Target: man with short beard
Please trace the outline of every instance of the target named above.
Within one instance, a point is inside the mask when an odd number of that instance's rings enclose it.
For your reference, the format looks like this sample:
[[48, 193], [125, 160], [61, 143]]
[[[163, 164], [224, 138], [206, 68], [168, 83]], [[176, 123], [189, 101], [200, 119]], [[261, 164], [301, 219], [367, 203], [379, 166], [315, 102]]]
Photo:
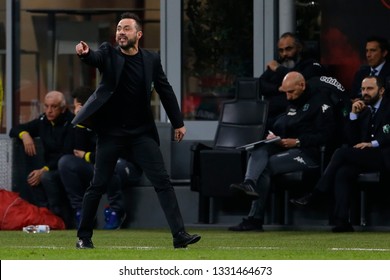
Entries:
[[318, 61], [309, 57], [305, 57], [304, 47], [300, 39], [294, 34], [290, 32], [286, 32], [280, 36], [277, 46], [278, 58], [267, 63], [267, 68], [263, 74], [259, 77], [260, 85], [260, 95], [264, 96], [269, 102], [268, 127], [270, 128], [277, 116], [285, 112], [288, 104], [285, 93], [278, 91], [286, 74], [292, 71], [296, 71], [302, 74], [306, 81], [313, 77], [318, 77], [324, 75], [325, 71]]
[[318, 182], [313, 192], [301, 198], [289, 200], [296, 206], [306, 206], [314, 204], [327, 193], [333, 193], [335, 201], [334, 212], [335, 227], [331, 228], [333, 232], [353, 232], [354, 230], [349, 221], [350, 198], [354, 183], [358, 175], [363, 172], [373, 172], [384, 171], [388, 166], [388, 158], [390, 147], [390, 111], [388, 110], [390, 103], [389, 98], [383, 98], [384, 92], [384, 87], [383, 82], [378, 76], [368, 76], [363, 79], [361, 86], [362, 100], [357, 100], [353, 103], [345, 131], [349, 146], [337, 149], [333, 155], [323, 175]]
[[[81, 124], [90, 125], [97, 134], [96, 156], [92, 181], [84, 196], [81, 219], [77, 235], [79, 239], [76, 244], [76, 248], [83, 249], [95, 248], [91, 240], [93, 232], [94, 219], [102, 194], [106, 191], [119, 157], [129, 160], [138, 165], [155, 188], [159, 201], [171, 230], [174, 248], [184, 248], [199, 241], [201, 237], [195, 234], [191, 235], [186, 232], [175, 193], [170, 181], [159, 146], [159, 139], [151, 107], [151, 97], [154, 90], [158, 93], [161, 101], [174, 129], [174, 137], [179, 142], [183, 139], [186, 130], [175, 94], [162, 68], [160, 57], [157, 53], [139, 48], [139, 41], [143, 35], [141, 22], [138, 16], [132, 13], [123, 13], [116, 29], [116, 36], [117, 48], [106, 42], [95, 51], [90, 49], [88, 45], [82, 41], [76, 45], [76, 54], [87, 64], [100, 70], [101, 80], [96, 90], [77, 114], [73, 121], [74, 124]], [[146, 217], [152, 213], [144, 213]]]

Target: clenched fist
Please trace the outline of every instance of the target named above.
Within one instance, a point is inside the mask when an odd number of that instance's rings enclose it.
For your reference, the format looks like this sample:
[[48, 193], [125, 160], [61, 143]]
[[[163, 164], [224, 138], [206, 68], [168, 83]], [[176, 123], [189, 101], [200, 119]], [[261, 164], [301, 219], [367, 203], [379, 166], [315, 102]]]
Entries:
[[75, 48], [76, 50], [76, 54], [80, 55], [84, 55], [88, 54], [89, 50], [89, 46], [83, 41], [79, 41], [81, 42], [77, 44]]

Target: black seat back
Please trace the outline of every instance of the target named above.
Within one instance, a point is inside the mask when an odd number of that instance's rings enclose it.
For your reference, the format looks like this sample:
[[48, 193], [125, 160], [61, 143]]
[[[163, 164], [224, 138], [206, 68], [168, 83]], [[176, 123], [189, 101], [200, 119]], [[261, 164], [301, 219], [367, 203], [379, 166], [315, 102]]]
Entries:
[[258, 78], [241, 77], [236, 79], [236, 90], [235, 99], [223, 102], [217, 130], [214, 141], [214, 148], [219, 149], [226, 149], [233, 148], [263, 139], [268, 111], [268, 102], [260, 99], [259, 88], [259, 82]]
[[239, 100], [257, 100], [260, 98], [259, 91], [259, 80], [258, 78], [246, 77], [241, 77], [236, 79], [236, 94], [235, 98]]
[[264, 100], [255, 100], [240, 100], [228, 101], [223, 104], [219, 123], [214, 141], [214, 148], [220, 149], [227, 148], [233, 148], [254, 142], [263, 139], [268, 111], [268, 103]]

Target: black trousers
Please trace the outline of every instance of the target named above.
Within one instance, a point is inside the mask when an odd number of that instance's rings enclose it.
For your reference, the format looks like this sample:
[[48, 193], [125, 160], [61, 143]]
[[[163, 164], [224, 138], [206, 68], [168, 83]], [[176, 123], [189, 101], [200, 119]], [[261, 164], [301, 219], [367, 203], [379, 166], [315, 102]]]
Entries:
[[42, 175], [40, 184], [32, 188], [33, 194], [35, 200], [35, 204], [40, 207], [45, 207], [57, 215], [61, 215], [61, 202], [62, 204], [61, 198], [64, 193], [64, 189], [62, 184], [57, 169], [52, 171], [44, 172]]
[[115, 166], [119, 157], [126, 159], [138, 165], [153, 185], [158, 196], [159, 201], [171, 230], [172, 235], [184, 230], [184, 225], [178, 204], [175, 192], [170, 182], [169, 176], [166, 170], [160, 148], [154, 139], [148, 136], [115, 136], [98, 134], [94, 172], [93, 179], [84, 196], [83, 201], [83, 211], [80, 224], [77, 235], [80, 238], [91, 238], [93, 233], [94, 220], [99, 203], [102, 195], [106, 190], [109, 182], [114, 172]]
[[43, 173], [41, 179], [41, 184], [33, 188], [33, 193], [36, 198], [38, 202], [38, 206], [42, 207], [46, 207], [52, 212], [63, 219], [67, 228], [73, 228], [73, 220], [72, 213], [69, 201], [66, 196], [66, 192], [60, 178], [58, 170], [51, 170]]
[[[82, 210], [82, 201], [86, 190], [90, 184], [93, 176], [93, 164], [87, 162], [83, 159], [69, 154], [61, 157], [58, 163], [58, 170], [72, 207], [76, 211]], [[114, 174], [109, 184], [107, 191], [107, 196], [109, 203], [111, 209], [117, 212], [124, 212], [124, 206], [122, 190], [121, 181], [118, 175]]]
[[347, 222], [349, 218], [350, 200], [352, 190], [357, 178], [358, 174], [364, 172], [376, 172], [380, 170], [382, 165], [381, 160], [381, 150], [378, 148], [370, 148], [360, 149], [349, 147], [342, 147], [335, 151], [323, 175], [318, 182], [316, 186], [316, 189], [322, 192], [333, 192], [335, 201], [334, 212], [334, 217], [336, 221], [343, 222]]

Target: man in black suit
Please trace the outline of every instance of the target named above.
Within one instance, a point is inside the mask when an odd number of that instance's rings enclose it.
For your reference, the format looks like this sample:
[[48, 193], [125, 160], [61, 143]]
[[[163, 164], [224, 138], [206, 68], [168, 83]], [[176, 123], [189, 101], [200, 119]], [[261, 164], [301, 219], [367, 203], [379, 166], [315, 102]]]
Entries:
[[387, 88], [390, 77], [390, 64], [387, 60], [389, 49], [389, 43], [387, 39], [380, 37], [372, 36], [374, 37], [369, 37], [366, 41], [366, 56], [367, 64], [362, 66], [355, 74], [350, 94], [350, 98], [353, 100], [362, 96], [361, 89], [361, 84], [364, 77], [372, 75], [379, 76], [384, 82], [385, 89]]
[[350, 232], [355, 231], [349, 221], [349, 213], [351, 192], [355, 181], [359, 173], [384, 171], [389, 165], [388, 153], [390, 149], [390, 112], [388, 109], [390, 105], [390, 100], [382, 97], [385, 91], [382, 80], [376, 76], [369, 76], [363, 79], [361, 88], [363, 100], [357, 100], [353, 103], [348, 122], [345, 128], [346, 135], [349, 143], [349, 147], [342, 147], [336, 150], [332, 157], [330, 162], [323, 175], [318, 182], [313, 192], [301, 198], [289, 200], [295, 205], [300, 206], [306, 206], [314, 203], [326, 193], [333, 192], [335, 200], [334, 214], [335, 226], [332, 230], [334, 232]]
[[139, 41], [143, 35], [141, 22], [138, 16], [132, 13], [123, 13], [116, 29], [116, 36], [117, 48], [106, 42], [95, 51], [91, 50], [86, 43], [82, 41], [76, 45], [76, 52], [83, 62], [91, 66], [98, 68], [101, 74], [101, 81], [98, 87], [73, 120], [74, 124], [84, 123], [93, 127], [97, 134], [97, 145], [93, 179], [85, 194], [82, 207], [83, 211], [77, 235], [79, 239], [76, 245], [77, 249], [94, 248], [91, 238], [93, 232], [94, 218], [102, 195], [105, 191], [112, 176], [119, 157], [128, 159], [142, 168], [145, 174], [154, 186], [160, 203], [169, 224], [173, 238], [173, 244], [175, 248], [184, 248], [188, 245], [200, 241], [200, 235], [191, 235], [186, 232], [174, 190], [170, 182], [169, 176], [165, 168], [161, 152], [159, 148], [159, 139], [150, 104], [153, 90], [157, 92], [175, 131], [175, 140], [182, 141], [186, 131], [177, 100], [162, 68], [160, 58], [158, 54], [139, 48]]

